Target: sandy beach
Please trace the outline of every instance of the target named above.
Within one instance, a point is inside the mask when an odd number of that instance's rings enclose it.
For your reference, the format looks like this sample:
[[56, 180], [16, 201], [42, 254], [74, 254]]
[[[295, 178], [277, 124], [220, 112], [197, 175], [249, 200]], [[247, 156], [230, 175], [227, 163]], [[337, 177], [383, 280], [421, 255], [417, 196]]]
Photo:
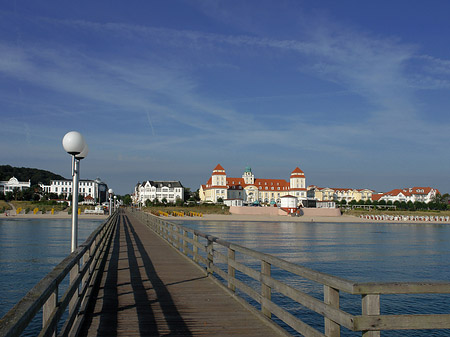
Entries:
[[204, 214], [203, 217], [168, 217], [167, 220], [172, 221], [194, 220], [195, 221], [225, 221], [248, 222], [252, 221], [261, 222], [300, 222], [335, 223], [384, 223], [407, 224], [415, 223], [422, 224], [450, 224], [449, 222], [436, 222], [414, 221], [397, 221], [364, 219], [359, 217], [347, 215], [337, 216], [303, 216], [297, 217], [277, 215], [270, 216], [266, 215], [253, 215], [231, 214], [227, 215], [217, 214]]
[[321, 216], [302, 216], [298, 217], [278, 215], [274, 215], [270, 216], [266, 215], [255, 215], [233, 214], [226, 215], [220, 214], [204, 214], [203, 217], [186, 217], [182, 218], [172, 217], [167, 218], [173, 221], [183, 220], [214, 221], [245, 221], [268, 222], [328, 222], [333, 223], [340, 222], [338, 223], [355, 222], [371, 222], [368, 220], [358, 218], [360, 217], [348, 216], [327, 216], [329, 217]]

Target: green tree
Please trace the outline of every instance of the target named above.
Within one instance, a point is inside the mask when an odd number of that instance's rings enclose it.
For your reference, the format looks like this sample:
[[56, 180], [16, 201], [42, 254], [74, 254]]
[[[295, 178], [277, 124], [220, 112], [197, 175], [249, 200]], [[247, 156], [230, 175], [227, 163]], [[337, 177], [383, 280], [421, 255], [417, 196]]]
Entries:
[[131, 205], [132, 201], [131, 196], [128, 194], [125, 195], [125, 197], [124, 195], [122, 200], [124, 205], [128, 206]]

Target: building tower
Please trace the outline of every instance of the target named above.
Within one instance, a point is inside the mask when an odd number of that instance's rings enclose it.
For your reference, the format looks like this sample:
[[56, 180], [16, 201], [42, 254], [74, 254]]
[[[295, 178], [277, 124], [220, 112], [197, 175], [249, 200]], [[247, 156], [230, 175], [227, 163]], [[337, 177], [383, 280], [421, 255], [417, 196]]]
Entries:
[[226, 174], [224, 169], [219, 163], [214, 169], [212, 175], [212, 182], [211, 180], [212, 186], [226, 186]]
[[254, 176], [252, 172], [250, 167], [248, 165], [245, 169], [245, 171], [242, 177], [244, 179], [244, 183], [248, 185], [253, 185], [254, 183]]
[[298, 167], [296, 167], [292, 172], [290, 178], [290, 189], [292, 190], [305, 189], [306, 187], [305, 176], [303, 171]]

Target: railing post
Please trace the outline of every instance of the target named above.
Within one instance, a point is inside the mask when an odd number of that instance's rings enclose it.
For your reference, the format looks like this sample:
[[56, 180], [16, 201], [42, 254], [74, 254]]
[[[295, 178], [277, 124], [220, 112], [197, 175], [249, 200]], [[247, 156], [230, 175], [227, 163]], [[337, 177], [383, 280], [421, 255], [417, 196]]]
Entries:
[[[70, 299], [69, 308], [69, 316], [72, 314], [75, 307], [77, 303], [79, 295], [79, 287], [77, 287], [76, 291], [75, 291], [71, 300]], [[79, 263], [81, 262], [77, 261], [75, 265], [73, 267], [70, 272], [70, 286], [75, 281], [79, 273], [80, 268]]]
[[[229, 262], [228, 261], [228, 287], [231, 291], [235, 292], [235, 285], [231, 283], [231, 279], [234, 279], [235, 277], [235, 268], [231, 266]], [[235, 261], [235, 250], [228, 248], [228, 260], [231, 261], [229, 260]]]
[[[339, 290], [338, 290], [324, 284], [324, 303], [329, 305], [334, 308], [338, 309], [340, 304], [339, 301], [340, 301], [339, 294]], [[330, 337], [340, 337], [340, 325], [331, 320], [324, 316], [325, 330], [325, 336]]]
[[187, 248], [188, 246], [186, 238], [188, 237], [187, 231], [183, 229], [182, 231], [183, 235], [183, 254], [186, 255], [187, 255]]
[[[379, 315], [380, 313], [380, 295], [362, 295], [362, 315]], [[362, 333], [362, 337], [380, 337], [380, 331], [363, 331]]]
[[213, 258], [213, 242], [208, 236], [207, 241], [208, 239], [207, 244], [207, 272], [208, 274], [212, 274], [213, 273], [212, 269], [213, 263], [214, 265]]
[[[45, 303], [43, 307], [43, 314], [42, 327], [44, 328], [52, 313], [55, 308], [56, 308], [58, 299], [58, 287], [57, 285], [54, 291], [50, 296]], [[57, 334], [57, 326], [56, 323], [54, 327], [52, 327], [53, 331], [52, 335], [51, 336], [55, 337]]]
[[193, 258], [194, 262], [198, 263], [198, 247], [197, 245], [199, 241], [198, 239], [198, 235], [197, 234], [193, 234], [194, 245], [193, 246], [193, 254], [194, 252]]
[[[91, 257], [91, 247], [89, 247], [83, 256], [83, 265], [82, 270], [84, 267]], [[92, 271], [91, 270], [91, 269], [93, 265], [91, 262], [91, 264], [88, 272], [85, 273], [82, 280], [82, 284], [81, 288], [83, 288], [89, 277]]]
[[[267, 285], [262, 281], [261, 282], [261, 294], [263, 298], [264, 299], [271, 300], [271, 287]], [[261, 261], [261, 274], [270, 277], [271, 273], [271, 264], [265, 261]], [[261, 305], [261, 310], [264, 315], [269, 318], [271, 318], [271, 312], [262, 302]]]

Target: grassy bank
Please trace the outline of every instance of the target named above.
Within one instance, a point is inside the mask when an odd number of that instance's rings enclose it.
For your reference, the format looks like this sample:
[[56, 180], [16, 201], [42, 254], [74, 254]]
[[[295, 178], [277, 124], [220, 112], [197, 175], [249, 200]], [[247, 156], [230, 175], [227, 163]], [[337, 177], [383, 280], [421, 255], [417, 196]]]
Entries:
[[0, 211], [3, 212], [7, 210], [10, 210], [11, 208], [11, 207], [6, 201], [2, 200], [0, 200]]
[[[36, 208], [43, 213], [50, 213], [53, 208], [55, 212], [66, 211], [71, 211], [71, 207], [67, 207], [67, 204], [58, 203], [53, 205], [52, 202], [42, 202], [20, 201], [12, 201], [9, 203], [13, 204], [16, 209], [21, 208], [26, 214], [34, 212], [32, 211]], [[82, 213], [86, 209], [94, 209], [94, 206], [78, 205]], [[5, 210], [11, 209], [11, 207], [6, 203], [7, 208]], [[0, 204], [0, 209], [2, 209], [2, 204]]]
[[202, 204], [204, 205], [191, 206], [187, 207], [181, 206], [165, 206], [167, 207], [162, 206], [144, 207], [142, 209], [147, 212], [156, 212], [160, 211], [168, 213], [171, 213], [172, 211], [188, 213], [189, 212], [193, 212], [205, 214], [230, 214], [228, 206], [222, 205], [214, 205]]
[[450, 211], [439, 211], [435, 210], [423, 211], [419, 211], [397, 210], [374, 210], [354, 209], [352, 210], [344, 210], [343, 213], [345, 215], [350, 215], [359, 217], [360, 215], [364, 215], [368, 214], [373, 215], [383, 215], [383, 214], [395, 216], [401, 215], [410, 216], [450, 216]]

